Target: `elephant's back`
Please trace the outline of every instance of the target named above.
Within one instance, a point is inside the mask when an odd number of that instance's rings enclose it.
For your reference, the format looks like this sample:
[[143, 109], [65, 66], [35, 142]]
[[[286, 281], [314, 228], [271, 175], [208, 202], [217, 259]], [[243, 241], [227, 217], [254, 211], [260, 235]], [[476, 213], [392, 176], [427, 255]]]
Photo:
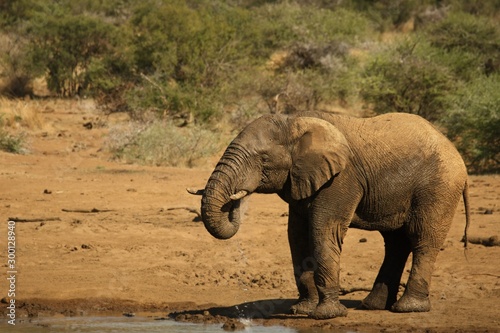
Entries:
[[403, 113], [390, 113], [370, 118], [358, 118], [349, 120], [352, 124], [348, 125], [347, 119], [338, 119], [338, 127], [343, 127], [343, 131], [360, 155], [365, 160], [364, 162], [369, 168], [377, 170], [398, 170], [408, 174], [427, 175], [431, 180], [437, 175], [442, 178], [446, 178], [451, 182], [464, 183], [467, 176], [466, 168], [462, 158], [453, 143], [432, 124], [420, 116]]
[[405, 113], [390, 113], [368, 118], [361, 118], [318, 112], [308, 112], [298, 116], [310, 116], [323, 119], [331, 123], [339, 129], [351, 144], [351, 148], [358, 158], [359, 162], [372, 169], [410, 169], [422, 171], [420, 168], [429, 173], [453, 173], [453, 178], [463, 178], [467, 176], [466, 168], [462, 158], [453, 143], [432, 124], [425, 119], [417, 115]]
[[396, 149], [400, 149], [409, 155], [417, 155], [424, 159], [437, 158], [445, 165], [452, 165], [456, 168], [465, 167], [462, 157], [452, 142], [437, 128], [431, 123], [425, 119], [416, 115], [405, 113], [390, 113], [371, 118], [366, 118], [366, 123], [373, 135], [373, 140], [378, 140], [387, 144]]

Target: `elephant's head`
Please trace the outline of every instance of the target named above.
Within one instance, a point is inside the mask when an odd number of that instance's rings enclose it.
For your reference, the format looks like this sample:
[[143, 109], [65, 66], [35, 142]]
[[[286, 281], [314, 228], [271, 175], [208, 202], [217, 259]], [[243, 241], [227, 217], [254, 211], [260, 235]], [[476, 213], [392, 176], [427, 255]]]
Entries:
[[300, 200], [311, 196], [336, 174], [343, 170], [350, 156], [350, 148], [344, 135], [334, 126], [328, 122], [319, 118], [278, 115], [267, 115], [256, 120], [247, 126], [229, 145], [211, 175], [203, 191], [189, 191], [194, 194], [203, 194], [201, 210], [203, 221], [207, 230], [215, 237], [221, 239], [231, 238], [239, 229], [240, 221], [240, 201], [246, 196], [254, 192], [263, 193], [277, 193], [286, 189], [292, 200]]

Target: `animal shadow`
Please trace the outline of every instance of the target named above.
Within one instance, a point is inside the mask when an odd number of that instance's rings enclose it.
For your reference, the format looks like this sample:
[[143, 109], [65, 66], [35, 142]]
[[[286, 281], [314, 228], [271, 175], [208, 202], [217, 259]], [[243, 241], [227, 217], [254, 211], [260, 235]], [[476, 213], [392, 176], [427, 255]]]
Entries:
[[[242, 318], [255, 319], [280, 319], [303, 318], [308, 317], [304, 315], [293, 315], [290, 310], [290, 308], [296, 301], [296, 299], [269, 299], [267, 300], [261, 300], [252, 302], [248, 302], [225, 307], [214, 307], [197, 310], [188, 310], [169, 314], [169, 317], [173, 319], [185, 318], [200, 319], [205, 322], [210, 317]], [[341, 300], [341, 303], [348, 308], [358, 308], [362, 301], [352, 300]]]

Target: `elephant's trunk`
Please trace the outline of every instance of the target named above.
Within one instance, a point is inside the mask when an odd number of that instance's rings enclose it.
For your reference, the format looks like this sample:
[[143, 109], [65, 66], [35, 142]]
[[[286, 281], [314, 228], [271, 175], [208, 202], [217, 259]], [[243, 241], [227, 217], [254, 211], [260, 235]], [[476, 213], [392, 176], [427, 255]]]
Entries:
[[242, 198], [246, 195], [245, 191], [236, 192], [237, 177], [241, 175], [234, 160], [229, 160], [223, 157], [215, 169], [207, 183], [203, 196], [201, 209], [202, 219], [206, 228], [213, 237], [220, 239], [228, 239], [235, 235], [239, 228], [241, 220], [240, 205]]
[[238, 230], [241, 221], [240, 212], [240, 200], [234, 200], [229, 199], [229, 202], [223, 204], [220, 202], [214, 204], [215, 199], [206, 194], [205, 196], [206, 200], [202, 200], [202, 208], [201, 212], [203, 221], [206, 228], [213, 237], [220, 239], [228, 239], [235, 235]]

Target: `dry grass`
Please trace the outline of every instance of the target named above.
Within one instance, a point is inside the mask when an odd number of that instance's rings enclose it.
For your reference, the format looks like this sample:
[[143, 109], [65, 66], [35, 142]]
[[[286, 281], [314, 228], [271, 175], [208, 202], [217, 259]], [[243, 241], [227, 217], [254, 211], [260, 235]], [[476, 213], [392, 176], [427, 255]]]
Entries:
[[197, 126], [181, 128], [168, 121], [157, 121], [150, 123], [139, 123], [131, 122], [125, 125], [117, 126], [111, 128], [108, 136], [106, 145], [109, 151], [118, 159], [128, 163], [135, 163], [160, 166], [176, 166], [193, 167], [206, 163], [206, 159], [220, 150], [222, 146], [220, 133], [210, 131]]
[[32, 135], [37, 135], [41, 133], [50, 134], [56, 131], [58, 125], [54, 125], [54, 121], [49, 121], [45, 114], [52, 113], [73, 113], [81, 115], [83, 117], [94, 114], [96, 110], [94, 100], [36, 99], [10, 99], [0, 96], [0, 150], [15, 153], [28, 153], [29, 139]]
[[4, 128], [18, 129], [20, 128], [28, 130], [41, 130], [44, 126], [44, 121], [40, 114], [42, 107], [40, 102], [28, 100], [0, 98], [0, 116], [2, 120], [2, 124]]

